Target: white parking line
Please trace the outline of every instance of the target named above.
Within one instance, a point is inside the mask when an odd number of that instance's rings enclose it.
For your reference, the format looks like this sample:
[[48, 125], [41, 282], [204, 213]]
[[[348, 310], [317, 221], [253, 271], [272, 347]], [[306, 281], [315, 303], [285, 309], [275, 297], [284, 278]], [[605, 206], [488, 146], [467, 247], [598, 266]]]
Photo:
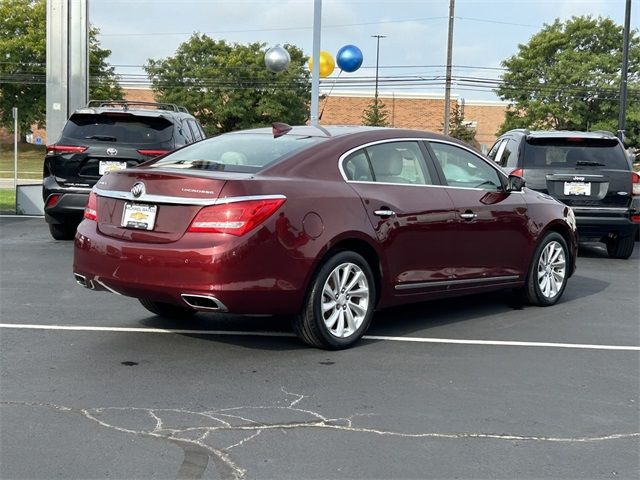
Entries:
[[[295, 337], [293, 333], [282, 332], [254, 331], [195, 330], [185, 329], [168, 329], [125, 327], [70, 326], [61, 325], [16, 324], [7, 323], [0, 323], [0, 328], [9, 329], [76, 331], [148, 333], [226, 336], [284, 337]], [[363, 337], [366, 340], [391, 341], [401, 342], [422, 343], [456, 344], [471, 345], [555, 348], [597, 350], [640, 351], [640, 346], [622, 345], [579, 344], [569, 343], [537, 342], [455, 339], [420, 337], [405, 337], [368, 335]]]

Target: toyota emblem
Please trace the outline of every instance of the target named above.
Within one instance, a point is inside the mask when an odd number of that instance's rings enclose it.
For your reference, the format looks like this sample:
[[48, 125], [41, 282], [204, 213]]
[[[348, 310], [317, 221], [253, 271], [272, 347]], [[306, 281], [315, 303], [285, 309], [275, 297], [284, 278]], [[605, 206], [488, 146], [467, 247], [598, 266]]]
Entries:
[[145, 193], [145, 187], [144, 183], [140, 182], [136, 182], [132, 187], [131, 190], [131, 194], [136, 198], [138, 198]]
[[107, 155], [112, 156], [118, 155], [117, 154], [118, 152], [116, 148], [111, 147], [106, 150]]

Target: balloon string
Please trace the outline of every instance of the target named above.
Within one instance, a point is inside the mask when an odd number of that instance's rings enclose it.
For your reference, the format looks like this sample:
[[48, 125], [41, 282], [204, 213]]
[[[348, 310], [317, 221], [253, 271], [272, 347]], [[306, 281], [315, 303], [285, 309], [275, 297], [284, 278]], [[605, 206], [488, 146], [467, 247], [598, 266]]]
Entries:
[[330, 90], [325, 99], [324, 104], [323, 102], [323, 107], [319, 115], [318, 120], [321, 120], [324, 111], [328, 102], [330, 96], [336, 84], [338, 79], [343, 71], [341, 68], [340, 70], [332, 85]]

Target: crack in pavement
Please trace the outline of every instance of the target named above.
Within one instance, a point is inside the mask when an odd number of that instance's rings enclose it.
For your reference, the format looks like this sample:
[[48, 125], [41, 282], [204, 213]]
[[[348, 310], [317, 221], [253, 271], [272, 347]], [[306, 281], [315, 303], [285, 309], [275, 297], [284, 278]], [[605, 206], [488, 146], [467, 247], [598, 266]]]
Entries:
[[[15, 402], [6, 401], [0, 402], [0, 406], [19, 406], [42, 407], [64, 412], [77, 413], [102, 427], [129, 434], [166, 440], [182, 448], [184, 452], [184, 460], [177, 473], [177, 479], [201, 479], [211, 458], [220, 477], [226, 480], [242, 480], [247, 472], [230, 456], [230, 451], [243, 446], [270, 430], [282, 430], [308, 428], [325, 429], [382, 436], [415, 439], [492, 439], [496, 440], [570, 443], [598, 442], [639, 437], [640, 432], [618, 433], [596, 436], [566, 437], [488, 433], [448, 433], [430, 432], [414, 433], [356, 426], [353, 421], [356, 417], [371, 416], [373, 414], [355, 414], [348, 417], [328, 418], [315, 411], [304, 409], [297, 406], [308, 396], [287, 392], [283, 386], [281, 390], [286, 396], [284, 405], [241, 406], [196, 412], [182, 409], [127, 407], [113, 407], [79, 408], [43, 403]], [[266, 413], [270, 418], [266, 420], [258, 418]], [[280, 421], [273, 419], [281, 415]]]

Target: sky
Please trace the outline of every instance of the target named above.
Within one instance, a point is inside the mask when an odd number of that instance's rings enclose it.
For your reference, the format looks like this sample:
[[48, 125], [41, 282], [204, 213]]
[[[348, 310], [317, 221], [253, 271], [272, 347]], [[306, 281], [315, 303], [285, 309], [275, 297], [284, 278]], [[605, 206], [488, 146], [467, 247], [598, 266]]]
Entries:
[[[123, 83], [143, 84], [147, 81], [142, 66], [150, 59], [161, 59], [174, 54], [177, 47], [195, 32], [204, 33], [215, 39], [236, 43], [264, 42], [268, 47], [287, 43], [296, 45], [311, 57], [313, 45], [313, 0], [89, 0], [90, 23], [99, 28], [101, 46], [112, 51], [110, 59]], [[339, 69], [321, 82], [321, 91], [355, 91], [355, 86], [342, 83], [347, 79], [365, 84], [363, 90], [373, 92], [376, 60], [376, 39], [371, 35], [386, 35], [380, 41], [379, 77], [381, 92], [400, 94], [429, 94], [444, 95], [449, 0], [322, 0], [321, 48], [334, 56], [343, 45], [352, 44], [360, 48], [365, 59], [358, 72], [338, 74]], [[524, 44], [547, 23], [583, 15], [608, 17], [622, 25], [624, 21], [625, 0], [455, 0], [453, 54], [453, 77], [452, 94], [470, 101], [499, 101], [484, 80], [499, 78], [503, 60], [517, 53], [519, 44]], [[632, 0], [631, 27], [638, 30], [640, 22], [639, 0]], [[461, 82], [462, 77], [473, 78], [471, 82]]]

